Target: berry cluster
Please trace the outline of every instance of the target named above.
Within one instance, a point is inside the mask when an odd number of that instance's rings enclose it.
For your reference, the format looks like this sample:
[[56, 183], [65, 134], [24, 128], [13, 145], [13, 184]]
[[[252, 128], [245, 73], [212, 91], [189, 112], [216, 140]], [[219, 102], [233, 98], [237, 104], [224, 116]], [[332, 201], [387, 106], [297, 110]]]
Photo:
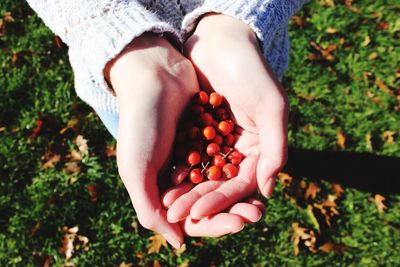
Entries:
[[[191, 182], [195, 184], [201, 183], [206, 176], [210, 180], [229, 179], [238, 175], [238, 167], [244, 156], [238, 151], [233, 148], [235, 140], [234, 134], [235, 130], [235, 124], [230, 118], [228, 111], [223, 105], [223, 97], [219, 94], [214, 92], [209, 95], [204, 91], [200, 91], [194, 98], [186, 115], [181, 122], [178, 128], [174, 153], [176, 159], [187, 162], [187, 173]], [[173, 165], [177, 164], [174, 161]]]

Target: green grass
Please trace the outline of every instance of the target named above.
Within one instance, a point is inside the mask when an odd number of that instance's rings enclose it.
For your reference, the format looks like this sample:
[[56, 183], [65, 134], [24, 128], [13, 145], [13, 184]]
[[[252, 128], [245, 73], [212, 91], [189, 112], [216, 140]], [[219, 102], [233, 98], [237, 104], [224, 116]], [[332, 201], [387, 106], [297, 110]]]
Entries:
[[[76, 97], [73, 87], [73, 75], [68, 60], [66, 47], [58, 48], [55, 44], [53, 35], [23, 1], [1, 0], [0, 17], [10, 11], [14, 21], [7, 23], [0, 41], [0, 219], [0, 266], [43, 266], [45, 259], [51, 259], [55, 267], [69, 262], [79, 266], [117, 266], [123, 262], [151, 266], [156, 260], [163, 266], [175, 266], [186, 263], [192, 266], [324, 266], [400, 266], [400, 196], [395, 194], [385, 194], [387, 207], [384, 213], [379, 213], [374, 203], [369, 200], [371, 192], [348, 187], [337, 201], [339, 215], [334, 217], [330, 227], [325, 225], [321, 216], [317, 214], [316, 219], [321, 227], [319, 234], [306, 205], [322, 201], [332, 192], [327, 181], [318, 181], [322, 189], [315, 200], [305, 200], [294, 194], [279, 184], [272, 198], [267, 201], [267, 215], [258, 223], [247, 227], [238, 234], [218, 239], [187, 239], [187, 250], [179, 256], [169, 248], [161, 248], [160, 253], [147, 254], [150, 232], [142, 228], [131, 227], [136, 220], [129, 198], [117, 174], [115, 158], [107, 156], [106, 147], [115, 143], [91, 109]], [[327, 151], [337, 151], [337, 132], [342, 131], [346, 135], [345, 151], [366, 152], [381, 155], [400, 157], [400, 69], [399, 65], [400, 5], [394, 1], [375, 1], [359, 0], [353, 4], [360, 12], [352, 10], [339, 1], [333, 6], [324, 6], [325, 1], [313, 1], [297, 15], [307, 22], [303, 28], [291, 21], [290, 32], [292, 47], [290, 69], [285, 75], [283, 84], [288, 90], [291, 107], [289, 134], [291, 147]], [[64, 227], [79, 227], [78, 234], [89, 238], [88, 248], [76, 247], [72, 258], [67, 261], [59, 251]], [[316, 252], [311, 252], [303, 243], [297, 256], [293, 253], [292, 228], [293, 223], [314, 231], [317, 239]], [[79, 134], [88, 139], [89, 153], [77, 162], [80, 172], [64, 170], [70, 151], [78, 149], [74, 141]], [[320, 54], [309, 42], [312, 41], [324, 48], [336, 44], [332, 59], [308, 60], [310, 54]], [[328, 241], [346, 247], [344, 252], [323, 252], [317, 248]], [[43, 169], [42, 164], [53, 154], [61, 154], [61, 160], [53, 168]], [[93, 202], [86, 186], [96, 184], [98, 199]], [[37, 137], [30, 138], [38, 120], [45, 122]], [[61, 134], [61, 130], [74, 118], [79, 119], [77, 125]], [[383, 134], [393, 130], [394, 142], [390, 142]], [[329, 27], [337, 29], [335, 33], [325, 32]], [[399, 179], [399, 173], [393, 173], [392, 179]], [[306, 176], [302, 181], [309, 182]]]

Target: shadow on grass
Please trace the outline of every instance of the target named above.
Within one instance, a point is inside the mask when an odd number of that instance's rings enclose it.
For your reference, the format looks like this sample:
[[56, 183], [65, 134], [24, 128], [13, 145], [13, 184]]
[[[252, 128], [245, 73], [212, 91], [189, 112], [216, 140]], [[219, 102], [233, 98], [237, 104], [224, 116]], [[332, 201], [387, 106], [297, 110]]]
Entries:
[[345, 152], [339, 151], [317, 151], [297, 149], [289, 149], [289, 158], [284, 170], [292, 176], [296, 178], [305, 177], [316, 180], [326, 180], [330, 182], [339, 183], [345, 186], [352, 187], [364, 191], [373, 193], [392, 194], [400, 193], [400, 158], [396, 157], [383, 156], [379, 156], [368, 153]]

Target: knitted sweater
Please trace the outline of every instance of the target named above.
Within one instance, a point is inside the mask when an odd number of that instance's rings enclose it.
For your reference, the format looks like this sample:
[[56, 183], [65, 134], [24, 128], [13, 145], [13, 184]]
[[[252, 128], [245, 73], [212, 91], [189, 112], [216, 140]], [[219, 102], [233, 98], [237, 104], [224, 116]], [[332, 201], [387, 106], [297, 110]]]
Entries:
[[120, 53], [135, 38], [148, 31], [171, 34], [177, 41], [182, 43], [195, 26], [200, 16], [209, 12], [217, 12], [240, 19], [251, 27], [259, 38], [264, 56], [268, 63], [279, 79], [288, 66], [289, 40], [287, 30], [288, 20], [308, 0], [163, 0], [32, 0], [27, 0], [30, 5], [44, 21], [46, 25], [68, 45], [70, 62], [74, 71], [75, 87], [78, 96], [96, 110], [118, 113], [118, 103], [117, 98], [108, 87], [103, 75], [103, 70], [106, 64]]

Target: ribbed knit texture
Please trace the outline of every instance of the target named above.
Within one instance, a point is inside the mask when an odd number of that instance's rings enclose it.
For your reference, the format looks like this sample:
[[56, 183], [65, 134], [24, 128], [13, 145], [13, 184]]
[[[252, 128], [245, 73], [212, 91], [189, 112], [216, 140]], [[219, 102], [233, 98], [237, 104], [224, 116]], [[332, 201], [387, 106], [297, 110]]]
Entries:
[[78, 96], [96, 110], [118, 113], [118, 100], [112, 93], [104, 79], [103, 70], [106, 64], [123, 50], [135, 38], [148, 31], [159, 33], [170, 33], [178, 42], [182, 42], [195, 27], [199, 17], [208, 12], [217, 12], [237, 18], [249, 25], [256, 33], [262, 46], [262, 50], [268, 63], [280, 80], [288, 65], [289, 41], [287, 31], [287, 23], [291, 16], [300, 9], [307, 0], [205, 0], [172, 0], [166, 1], [156, 0], [34, 0], [26, 0], [39, 15], [50, 29], [62, 39], [69, 47], [69, 59], [75, 75], [75, 88]]

